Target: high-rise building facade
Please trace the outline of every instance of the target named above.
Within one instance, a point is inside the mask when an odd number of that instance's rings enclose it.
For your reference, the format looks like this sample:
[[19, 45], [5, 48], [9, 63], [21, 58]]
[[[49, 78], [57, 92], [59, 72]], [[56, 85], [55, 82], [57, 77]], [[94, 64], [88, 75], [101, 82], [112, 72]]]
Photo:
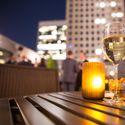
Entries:
[[67, 0], [66, 9], [66, 17], [68, 29], [67, 30], [67, 49], [73, 49], [75, 56], [76, 59], [79, 60], [80, 53], [84, 52], [85, 53], [86, 53], [88, 57], [93, 57], [96, 55], [95, 50], [102, 46], [103, 29], [105, 24], [114, 21], [118, 22], [123, 22], [124, 20], [124, 0]]
[[37, 47], [37, 51], [41, 57], [42, 59], [42, 57], [46, 59], [50, 56], [55, 60], [62, 60], [66, 58], [66, 32], [67, 28], [66, 21], [64, 20], [51, 20], [53, 21], [49, 20], [51, 21], [40, 21], [38, 25], [38, 34]]

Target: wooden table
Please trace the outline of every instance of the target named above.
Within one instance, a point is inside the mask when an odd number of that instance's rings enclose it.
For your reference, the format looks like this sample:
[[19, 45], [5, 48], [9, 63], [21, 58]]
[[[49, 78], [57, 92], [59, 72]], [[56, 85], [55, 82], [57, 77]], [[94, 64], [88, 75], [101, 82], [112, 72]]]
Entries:
[[125, 107], [108, 105], [103, 102], [104, 101], [91, 100], [87, 100], [83, 99], [80, 92], [57, 92], [59, 93], [54, 93], [40, 94], [31, 96], [19, 97], [8, 99], [9, 98], [0, 99], [0, 125], [56, 125], [93, 125], [97, 124], [106, 125], [110, 124], [111, 125], [125, 125]]

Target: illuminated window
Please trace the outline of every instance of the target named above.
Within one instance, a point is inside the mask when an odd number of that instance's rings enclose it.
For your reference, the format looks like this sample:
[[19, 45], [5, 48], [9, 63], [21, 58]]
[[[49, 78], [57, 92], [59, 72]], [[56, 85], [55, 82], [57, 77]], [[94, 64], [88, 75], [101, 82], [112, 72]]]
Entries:
[[0, 52], [0, 56], [3, 56], [3, 52], [1, 50]]
[[117, 12], [116, 16], [119, 17], [123, 17], [125, 15], [121, 12]]
[[111, 14], [112, 17], [116, 17], [120, 18], [124, 16], [125, 15], [121, 12], [117, 12], [117, 13], [114, 12], [112, 13]]
[[106, 19], [104, 18], [96, 18], [95, 20], [95, 24], [105, 24], [106, 23]]
[[111, 1], [110, 4], [111, 7], [115, 7], [116, 6], [116, 2], [115, 1]]
[[104, 2], [100, 2], [99, 7], [101, 8], [105, 8], [106, 7], [106, 3]]

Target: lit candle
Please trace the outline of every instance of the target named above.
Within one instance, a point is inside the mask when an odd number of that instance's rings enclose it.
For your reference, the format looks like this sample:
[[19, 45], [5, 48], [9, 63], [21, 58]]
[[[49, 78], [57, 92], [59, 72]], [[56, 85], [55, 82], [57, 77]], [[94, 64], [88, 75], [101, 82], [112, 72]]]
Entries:
[[102, 99], [104, 97], [105, 85], [105, 71], [104, 64], [100, 62], [85, 62], [84, 64], [83, 62], [82, 69], [82, 94], [84, 98], [91, 99]]

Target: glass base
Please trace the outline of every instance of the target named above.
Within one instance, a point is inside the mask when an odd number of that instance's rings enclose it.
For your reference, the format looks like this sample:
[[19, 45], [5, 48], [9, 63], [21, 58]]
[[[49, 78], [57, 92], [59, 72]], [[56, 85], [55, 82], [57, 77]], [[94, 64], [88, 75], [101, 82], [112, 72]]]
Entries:
[[125, 109], [125, 101], [121, 100], [108, 99], [104, 99], [104, 103], [107, 104], [114, 106], [118, 106], [119, 108], [122, 107], [120, 108], [124, 107]]
[[121, 108], [121, 106], [125, 107], [125, 96], [118, 96], [120, 95], [116, 93], [116, 96], [114, 93], [110, 92], [106, 92], [105, 94], [105, 98], [103, 99], [104, 101], [104, 103], [109, 104], [115, 106], [120, 106]]

